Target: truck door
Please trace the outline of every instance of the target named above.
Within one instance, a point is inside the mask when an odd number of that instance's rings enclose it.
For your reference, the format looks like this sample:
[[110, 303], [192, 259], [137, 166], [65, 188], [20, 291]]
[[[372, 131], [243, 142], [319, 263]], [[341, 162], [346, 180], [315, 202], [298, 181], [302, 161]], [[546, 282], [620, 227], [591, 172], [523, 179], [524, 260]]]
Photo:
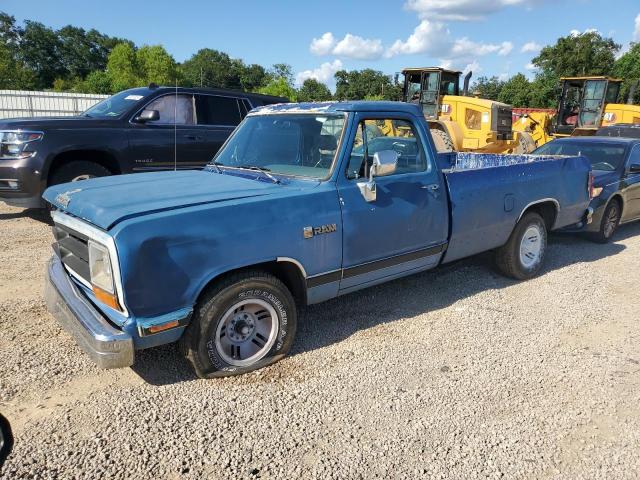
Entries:
[[625, 202], [625, 206], [623, 209], [622, 221], [626, 221], [638, 218], [640, 218], [640, 173], [630, 171], [631, 164], [640, 165], [640, 145], [635, 145], [631, 151], [628, 159], [621, 185]]
[[[355, 119], [357, 128], [352, 134], [347, 145], [347, 161], [338, 177], [338, 188], [342, 209], [343, 231], [343, 276], [340, 286], [342, 292], [353, 290], [412, 271], [419, 271], [435, 266], [439, 261], [448, 236], [448, 209], [447, 198], [437, 166], [430, 149], [425, 149], [427, 133], [416, 125], [412, 117], [357, 114]], [[376, 185], [376, 200], [367, 202], [358, 184], [367, 181], [368, 170], [375, 152], [393, 150], [399, 154], [396, 172], [388, 176], [374, 178]], [[386, 128], [391, 123], [395, 125], [393, 129]]]
[[601, 118], [604, 105], [604, 101], [607, 82], [606, 80], [587, 80], [584, 85], [582, 104], [580, 109], [578, 127], [599, 127], [601, 123]]

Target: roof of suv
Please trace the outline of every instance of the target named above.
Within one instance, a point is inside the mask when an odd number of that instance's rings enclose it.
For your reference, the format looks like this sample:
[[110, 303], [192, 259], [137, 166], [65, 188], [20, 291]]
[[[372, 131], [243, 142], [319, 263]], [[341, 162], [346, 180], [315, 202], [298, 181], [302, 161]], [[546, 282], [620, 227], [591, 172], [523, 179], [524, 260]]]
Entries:
[[209, 88], [203, 87], [180, 87], [158, 86], [149, 86], [130, 89], [129, 92], [145, 96], [155, 92], [160, 92], [162, 93], [169, 92], [188, 93], [198, 93], [214, 95], [225, 95], [263, 100], [268, 103], [280, 103], [289, 101], [289, 98], [246, 92], [238, 90]]

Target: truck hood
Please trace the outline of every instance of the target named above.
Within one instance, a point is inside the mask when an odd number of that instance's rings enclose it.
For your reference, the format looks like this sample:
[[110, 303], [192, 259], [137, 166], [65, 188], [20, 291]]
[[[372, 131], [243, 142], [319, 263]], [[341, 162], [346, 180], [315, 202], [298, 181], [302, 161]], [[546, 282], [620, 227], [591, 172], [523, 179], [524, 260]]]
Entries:
[[167, 172], [140, 173], [99, 178], [73, 183], [66, 183], [50, 187], [43, 193], [43, 198], [60, 210], [64, 211], [106, 230], [115, 224], [126, 219], [150, 213], [230, 200], [269, 195], [287, 187], [282, 185], [245, 177], [208, 171], [179, 171]]

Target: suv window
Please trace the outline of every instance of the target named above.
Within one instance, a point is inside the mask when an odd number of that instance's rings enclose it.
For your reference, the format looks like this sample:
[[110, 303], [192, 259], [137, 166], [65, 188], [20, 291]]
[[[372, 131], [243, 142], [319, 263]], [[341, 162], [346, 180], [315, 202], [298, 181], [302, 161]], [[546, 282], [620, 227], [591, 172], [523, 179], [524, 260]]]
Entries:
[[241, 120], [241, 114], [240, 107], [238, 103], [238, 99], [231, 97], [208, 95], [196, 95], [197, 118], [198, 124], [209, 125], [237, 126]]
[[147, 124], [167, 124], [190, 125], [194, 125], [194, 116], [193, 97], [190, 95], [170, 95], [172, 94], [159, 97], [146, 106], [144, 110], [157, 110], [160, 116], [159, 120], [151, 122], [147, 122]]
[[394, 175], [425, 171], [426, 167], [425, 155], [414, 128], [411, 122], [405, 120], [391, 119], [377, 119], [360, 121], [355, 137], [347, 173], [349, 179], [366, 178], [375, 153], [384, 150], [395, 150], [398, 154], [398, 165]]

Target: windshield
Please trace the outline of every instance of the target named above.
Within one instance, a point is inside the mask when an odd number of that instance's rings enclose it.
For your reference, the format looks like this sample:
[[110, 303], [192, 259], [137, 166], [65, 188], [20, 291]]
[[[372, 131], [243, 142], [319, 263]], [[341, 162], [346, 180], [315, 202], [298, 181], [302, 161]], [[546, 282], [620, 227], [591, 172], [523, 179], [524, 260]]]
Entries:
[[215, 164], [222, 167], [239, 168], [257, 168], [276, 174], [322, 179], [329, 176], [345, 122], [344, 115], [292, 114], [265, 115], [248, 116], [241, 124], [229, 140], [213, 159]]
[[571, 156], [582, 155], [589, 159], [593, 170], [606, 171], [615, 171], [623, 166], [625, 155], [626, 146], [607, 144], [604, 143], [584, 144], [569, 142], [560, 142], [554, 141], [544, 145], [533, 152], [533, 154], [540, 155], [564, 155]]
[[131, 108], [139, 101], [144, 98], [144, 95], [136, 94], [135, 91], [124, 91], [107, 98], [93, 106], [84, 112], [83, 115], [95, 118], [112, 118], [120, 116]]

